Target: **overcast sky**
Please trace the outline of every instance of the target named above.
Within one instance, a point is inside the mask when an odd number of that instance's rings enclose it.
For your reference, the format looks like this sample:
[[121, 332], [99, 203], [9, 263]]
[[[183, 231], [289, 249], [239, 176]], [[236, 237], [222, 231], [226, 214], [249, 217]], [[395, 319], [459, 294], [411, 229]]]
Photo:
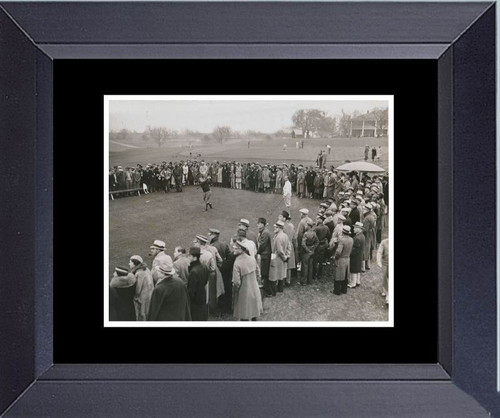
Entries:
[[291, 118], [295, 111], [302, 109], [321, 109], [331, 116], [341, 115], [342, 108], [346, 113], [351, 113], [356, 110], [363, 113], [376, 107], [388, 107], [388, 102], [384, 100], [371, 101], [363, 100], [336, 101], [332, 100], [257, 100], [120, 100], [110, 100], [109, 105], [110, 118], [109, 123], [110, 130], [117, 131], [124, 129], [134, 131], [143, 132], [147, 126], [164, 126], [177, 131], [185, 129], [207, 133], [212, 131], [217, 126], [227, 125], [233, 129], [243, 132], [247, 130], [252, 130], [270, 133], [293, 125]]

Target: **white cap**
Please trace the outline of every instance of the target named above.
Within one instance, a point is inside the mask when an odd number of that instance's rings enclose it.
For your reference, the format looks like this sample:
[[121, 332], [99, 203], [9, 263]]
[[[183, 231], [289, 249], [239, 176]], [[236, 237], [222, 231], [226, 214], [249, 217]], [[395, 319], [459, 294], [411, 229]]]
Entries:
[[305, 208], [303, 208], [298, 211], [301, 213], [307, 215], [309, 214], [309, 210]]
[[242, 218], [239, 223], [247, 226], [247, 228], [250, 224], [249, 220], [245, 219], [246, 218]]
[[131, 260], [136, 260], [140, 263], [143, 263], [143, 260], [141, 256], [137, 255], [133, 255], [130, 259]]
[[166, 243], [160, 240], [154, 240], [153, 245], [149, 248], [154, 248], [163, 249], [161, 250], [165, 249]]

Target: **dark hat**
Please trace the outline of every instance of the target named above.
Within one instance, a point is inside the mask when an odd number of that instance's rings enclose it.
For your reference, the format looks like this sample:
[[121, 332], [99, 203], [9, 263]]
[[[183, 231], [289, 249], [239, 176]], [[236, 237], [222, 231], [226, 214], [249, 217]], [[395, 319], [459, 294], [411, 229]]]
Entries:
[[115, 267], [115, 272], [116, 272], [118, 276], [125, 276], [129, 273], [128, 268], [122, 267]]
[[265, 218], [258, 218], [258, 223], [260, 223], [264, 225], [268, 224], [267, 223], [267, 222]]
[[281, 215], [286, 219], [290, 219], [290, 214], [286, 211], [282, 211]]
[[199, 247], [191, 247], [189, 250], [189, 254], [195, 256], [199, 257], [201, 253]]

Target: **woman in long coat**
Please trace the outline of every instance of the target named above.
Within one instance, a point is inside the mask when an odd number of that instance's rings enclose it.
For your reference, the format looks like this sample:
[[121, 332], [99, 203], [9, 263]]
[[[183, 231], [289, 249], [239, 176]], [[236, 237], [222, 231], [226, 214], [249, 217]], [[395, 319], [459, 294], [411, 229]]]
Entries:
[[136, 290], [136, 279], [133, 274], [129, 273], [128, 269], [120, 267], [116, 267], [109, 285], [112, 290], [113, 288], [112, 294], [113, 298], [112, 299], [114, 306], [114, 311], [117, 321], [136, 321], [136, 316], [134, 304], [134, 298]]
[[260, 279], [260, 274], [256, 260], [249, 255], [249, 249], [246, 244], [236, 240], [236, 244], [233, 248], [234, 255], [236, 256], [233, 267], [232, 281], [233, 285], [233, 313], [235, 318], [241, 320], [250, 320], [255, 321], [262, 314], [263, 310], [261, 295], [258, 283]]

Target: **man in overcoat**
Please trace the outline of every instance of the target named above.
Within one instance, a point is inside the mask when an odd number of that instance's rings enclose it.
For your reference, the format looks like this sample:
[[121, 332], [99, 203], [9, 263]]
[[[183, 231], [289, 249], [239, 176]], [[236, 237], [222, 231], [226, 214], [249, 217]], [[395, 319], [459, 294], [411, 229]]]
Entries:
[[365, 237], [364, 264], [365, 269], [368, 270], [370, 269], [370, 263], [372, 256], [372, 251], [376, 249], [376, 216], [374, 212], [371, 203], [367, 203], [364, 208], [363, 224], [365, 231], [364, 230]]
[[284, 280], [287, 276], [287, 262], [289, 258], [289, 240], [287, 235], [283, 232], [284, 224], [282, 221], [277, 221], [274, 225], [274, 235], [271, 244], [272, 250], [270, 268], [269, 279], [265, 288], [268, 296], [276, 296], [276, 290], [283, 292], [283, 287]]
[[347, 293], [347, 287], [349, 275], [349, 260], [353, 245], [353, 239], [349, 236], [351, 231], [349, 226], [343, 226], [342, 235], [340, 236], [336, 252], [334, 257], [335, 263], [334, 286], [332, 293], [338, 295]]
[[297, 227], [296, 234], [295, 238], [296, 238], [297, 245], [296, 252], [296, 259], [301, 260], [302, 249], [302, 238], [304, 233], [305, 233], [307, 222], [312, 221], [310, 217], [308, 216], [309, 214], [309, 210], [305, 208], [299, 210], [300, 214], [301, 217]]
[[351, 288], [355, 288], [356, 286], [360, 286], [360, 278], [362, 269], [362, 265], [365, 243], [364, 228], [362, 222], [356, 222], [354, 225], [354, 230], [353, 245], [350, 257], [350, 275], [348, 287]]
[[258, 228], [259, 232], [258, 237], [258, 244], [257, 255], [260, 260], [260, 267], [262, 280], [265, 282], [269, 279], [269, 272], [272, 252], [271, 247], [271, 236], [269, 231], [267, 228], [267, 220], [264, 218], [258, 218]]
[[319, 243], [318, 237], [317, 236], [313, 229], [314, 223], [311, 219], [306, 224], [306, 229], [304, 234], [302, 238], [302, 243], [301, 260], [302, 266], [301, 277], [302, 275], [301, 284], [304, 285], [312, 283], [313, 273], [313, 267], [314, 257], [315, 251]]
[[208, 321], [208, 316], [207, 291], [206, 289], [209, 278], [209, 271], [200, 261], [200, 254], [201, 256], [200, 248], [196, 247], [190, 247], [189, 254], [187, 257], [190, 263], [189, 268], [188, 282], [187, 287], [190, 300], [191, 314], [193, 321]]
[[173, 276], [173, 269], [170, 264], [161, 264], [159, 267], [160, 279], [157, 284], [152, 293], [150, 309], [148, 315], [148, 321], [190, 321], [191, 317], [189, 300], [186, 287], [182, 281], [178, 278]]
[[323, 268], [326, 258], [326, 251], [328, 247], [329, 239], [331, 234], [329, 228], [322, 222], [326, 219], [324, 215], [320, 215], [317, 219], [316, 226], [314, 227], [314, 231], [318, 238], [318, 245], [315, 251], [313, 265], [313, 275], [314, 279], [318, 279], [322, 276]]
[[222, 276], [224, 287], [224, 295], [219, 296], [219, 303], [223, 312], [228, 312], [231, 310], [232, 300], [231, 290], [232, 291], [230, 262], [231, 264], [231, 251], [228, 245], [220, 240], [220, 230], [213, 228], [209, 228], [209, 235], [210, 245], [216, 248], [220, 257], [221, 257], [222, 261], [218, 267]]

